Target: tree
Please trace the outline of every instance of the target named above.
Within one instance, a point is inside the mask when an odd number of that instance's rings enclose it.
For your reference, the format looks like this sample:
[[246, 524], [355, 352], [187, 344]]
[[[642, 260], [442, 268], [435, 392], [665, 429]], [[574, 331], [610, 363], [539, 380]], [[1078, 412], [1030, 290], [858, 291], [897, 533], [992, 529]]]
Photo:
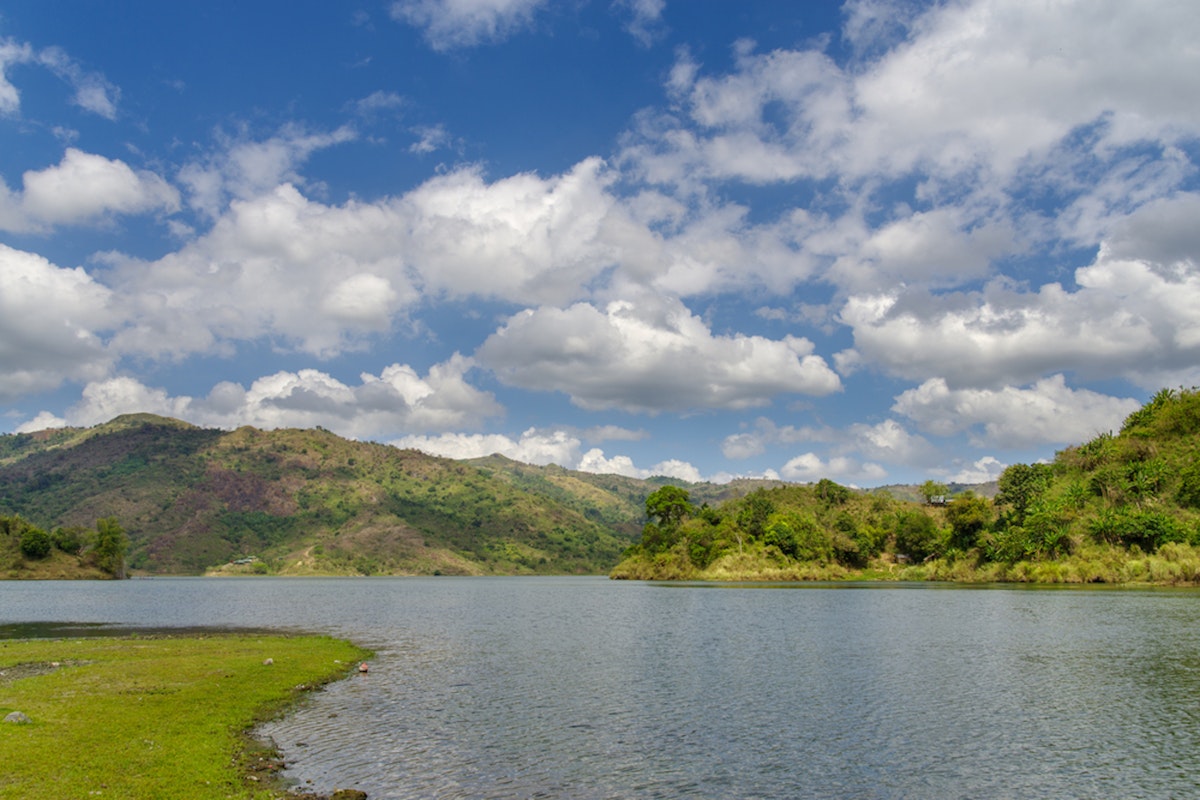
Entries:
[[999, 490], [995, 499], [996, 506], [1011, 506], [1011, 512], [1007, 515], [1006, 523], [1023, 526], [1027, 511], [1048, 487], [1052, 474], [1052, 468], [1046, 464], [1013, 464], [1004, 470], [998, 481]]
[[909, 556], [913, 561], [921, 561], [935, 553], [938, 545], [938, 531], [935, 521], [925, 513], [918, 510], [898, 512], [895, 539], [897, 551]]
[[646, 514], [657, 522], [659, 527], [672, 529], [677, 528], [684, 518], [695, 513], [695, 508], [690, 502], [689, 493], [685, 490], [672, 485], [666, 485], [650, 494], [645, 501]]
[[978, 544], [979, 536], [992, 520], [992, 506], [986, 498], [975, 496], [973, 492], [965, 492], [950, 502], [946, 509], [946, 518], [951, 527], [950, 545], [961, 550], [969, 550]]
[[823, 478], [816, 483], [815, 490], [818, 497], [828, 505], [844, 505], [850, 498], [851, 494], [850, 490], [833, 481], [826, 478]]
[[642, 548], [650, 554], [669, 550], [679, 540], [679, 529], [684, 519], [695, 513], [696, 509], [690, 502], [688, 491], [672, 485], [662, 487], [649, 495], [645, 502], [646, 514], [652, 519], [643, 527]]
[[923, 483], [920, 490], [926, 504], [932, 504], [935, 498], [945, 498], [949, 493], [949, 489], [945, 484], [929, 479]]
[[738, 526], [753, 538], [761, 538], [765, 532], [767, 521], [775, 511], [775, 507], [765, 491], [760, 488], [746, 496], [737, 518]]
[[97, 530], [93, 550], [97, 565], [100, 569], [116, 577], [125, 578], [125, 555], [129, 542], [124, 530], [120, 525], [115, 517], [107, 517], [97, 521], [96, 526]]

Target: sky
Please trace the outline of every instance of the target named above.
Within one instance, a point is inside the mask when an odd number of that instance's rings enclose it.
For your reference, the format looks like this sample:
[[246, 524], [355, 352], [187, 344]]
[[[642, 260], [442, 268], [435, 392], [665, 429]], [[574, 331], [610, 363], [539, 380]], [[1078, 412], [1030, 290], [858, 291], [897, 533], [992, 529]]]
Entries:
[[990, 481], [1011, 463], [1033, 463], [1110, 430], [1159, 390], [1200, 384], [1200, 5], [1192, 0], [850, 0], [842, 5], [749, 0], [237, 0], [106, 3], [9, 0], [0, 9], [0, 431], [98, 425], [126, 412], [153, 412], [212, 428], [313, 428], [462, 459], [498, 453], [517, 460], [590, 471], [722, 482], [741, 476], [869, 487], [897, 483]]

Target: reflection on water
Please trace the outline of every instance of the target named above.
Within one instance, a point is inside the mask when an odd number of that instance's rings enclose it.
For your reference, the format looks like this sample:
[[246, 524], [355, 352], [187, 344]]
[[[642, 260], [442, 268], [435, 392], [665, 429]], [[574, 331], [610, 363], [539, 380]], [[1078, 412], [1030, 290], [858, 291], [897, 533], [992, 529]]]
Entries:
[[330, 686], [290, 717], [263, 729], [284, 749], [292, 779], [321, 791], [357, 786], [377, 798], [736, 798], [1195, 797], [1200, 775], [1200, 595], [1185, 592], [979, 590], [891, 586], [767, 591], [755, 586], [667, 586], [587, 578], [443, 579], [173, 580], [93, 584], [0, 584], [0, 622], [62, 621], [167, 626], [220, 625], [320, 630], [348, 637], [378, 651], [370, 672]]

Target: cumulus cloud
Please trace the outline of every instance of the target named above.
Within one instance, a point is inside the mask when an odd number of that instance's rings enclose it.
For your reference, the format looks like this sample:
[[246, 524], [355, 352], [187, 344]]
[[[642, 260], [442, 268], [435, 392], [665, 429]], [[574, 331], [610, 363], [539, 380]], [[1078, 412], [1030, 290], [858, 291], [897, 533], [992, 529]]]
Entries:
[[171, 396], [163, 389], [146, 386], [135, 378], [124, 376], [95, 381], [84, 387], [81, 400], [60, 420], [43, 413], [18, 428], [30, 431], [51, 421], [77, 426], [97, 425], [123, 413], [148, 412], [179, 418], [202, 426], [231, 429], [247, 424], [266, 429], [289, 427], [308, 428], [320, 426], [350, 438], [380, 438], [400, 433], [475, 427], [502, 411], [490, 393], [480, 391], [466, 382], [465, 375], [472, 367], [471, 360], [458, 355], [432, 367], [423, 377], [408, 365], [393, 364], [376, 375], [363, 372], [357, 385], [348, 384], [318, 370], [283, 371], [259, 378], [248, 387], [232, 382], [217, 383], [206, 397]]
[[352, 202], [338, 208], [308, 201], [294, 186], [284, 185], [269, 194], [233, 203], [210, 232], [157, 261], [147, 262], [125, 257], [112, 257], [111, 278], [131, 306], [131, 324], [116, 335], [113, 345], [122, 352], [174, 358], [193, 352], [210, 352], [239, 341], [269, 338], [323, 358], [353, 347], [366, 335], [388, 330], [395, 315], [418, 296], [403, 260], [403, 229], [394, 227], [395, 218], [384, 209]]
[[[849, 294], [925, 285], [943, 288], [977, 282], [993, 274], [1004, 258], [1053, 247], [1060, 236], [1087, 248], [1112, 234], [1125, 218], [1179, 190], [1195, 171], [1184, 147], [1200, 130], [1200, 86], [1186, 77], [1200, 70], [1200, 54], [1185, 44], [1200, 34], [1200, 10], [1167, 1], [1134, 8], [1117, 2], [1070, 2], [1033, 6], [986, 0], [918, 7], [915, 3], [860, 0], [847, 5], [844, 35], [858, 56], [840, 64], [818, 46], [758, 52], [753, 42], [736, 43], [734, 67], [711, 75], [684, 50], [666, 85], [677, 105], [638, 117], [617, 161], [642, 179], [691, 199], [724, 182], [792, 184], [813, 196], [802, 223], [792, 223], [790, 247], [805, 277], [819, 271]], [[1048, 212], [1046, 197], [1064, 206]]]
[[111, 307], [112, 295], [108, 289], [97, 283], [81, 268], [67, 269], [56, 266], [43, 257], [0, 244], [0, 397], [10, 399], [54, 388], [66, 380], [85, 380], [102, 376], [112, 364], [102, 336], [118, 322]]
[[675, 459], [661, 462], [649, 468], [639, 468], [628, 455], [606, 456], [602, 449], [593, 447], [583, 452], [581, 438], [563, 429], [545, 429], [529, 428], [516, 439], [502, 434], [477, 434], [445, 433], [437, 435], [402, 437], [391, 442], [394, 446], [415, 449], [435, 455], [457, 459], [473, 459], [498, 454], [517, 461], [539, 465], [553, 464], [569, 469], [599, 474], [614, 474], [643, 479], [658, 475], [696, 482], [704, 480], [692, 464]]
[[435, 50], [443, 51], [500, 41], [529, 26], [536, 12], [545, 4], [546, 0], [397, 0], [391, 4], [390, 13], [394, 19], [422, 29], [426, 39]]
[[850, 297], [840, 315], [843, 322], [853, 328], [856, 352], [897, 375], [921, 380], [940, 374], [952, 386], [994, 387], [1025, 383], [1047, 373], [1069, 369], [1090, 378], [1126, 377], [1153, 385], [1163, 374], [1200, 376], [1200, 275], [1191, 261], [1159, 266], [1145, 261], [1116, 259], [1102, 246], [1094, 263], [1075, 271], [1076, 292], [1058, 283], [1045, 284], [1033, 294], [1002, 280], [993, 281], [981, 292], [945, 295], [902, 291]]
[[[244, 136], [238, 137], [220, 136], [220, 147], [206, 158], [186, 164], [179, 172], [178, 179], [188, 190], [188, 201], [192, 208], [214, 219], [220, 215], [231, 199], [249, 199], [275, 190], [283, 183], [303, 185], [303, 177], [296, 171], [314, 152], [357, 139], [357, 134], [351, 126], [343, 126], [333, 131], [314, 133], [295, 123], [284, 126], [276, 135], [264, 140], [257, 140]], [[374, 107], [387, 101], [386, 97], [378, 98], [372, 95], [376, 99]]]
[[102, 223], [115, 216], [148, 213], [173, 213], [180, 208], [179, 193], [161, 177], [151, 171], [134, 169], [124, 162], [68, 148], [59, 164], [37, 171], [32, 170], [24, 172], [22, 192], [14, 192], [0, 178], [0, 229], [15, 232], [44, 232], [53, 226]]
[[613, 301], [603, 310], [582, 302], [566, 309], [548, 308], [528, 310], [513, 317], [478, 349], [477, 358], [508, 384], [528, 389], [565, 392], [579, 406], [588, 409], [618, 408], [637, 412], [715, 408], [743, 408], [768, 404], [774, 395], [785, 394], [825, 395], [840, 390], [840, 381], [822, 358], [813, 354], [812, 342], [794, 337], [772, 340], [757, 336], [716, 336], [679, 302], [637, 305], [629, 301]]
[[998, 480], [1003, 471], [1008, 465], [1001, 462], [993, 456], [986, 456], [968, 465], [962, 466], [956, 471], [946, 475], [946, 481], [965, 484], [980, 484]]
[[838, 456], [825, 460], [815, 453], [809, 452], [792, 458], [781, 468], [780, 473], [785, 480], [808, 483], [826, 479], [855, 484], [872, 482], [877, 483], [886, 478], [888, 472], [878, 464], [859, 461], [848, 457]]
[[[118, 214], [135, 214], [149, 212], [173, 212], [179, 210], [180, 200], [178, 192], [159, 176], [149, 171], [136, 171], [123, 162], [68, 147], [60, 164], [38, 171], [26, 171], [23, 176], [23, 192], [19, 200], [9, 195], [10, 229], [20, 230], [24, 227], [41, 227], [45, 225], [83, 223]], [[0, 226], [7, 222], [0, 211]]]
[[[729, 459], [744, 459], [760, 456], [772, 449], [803, 443], [823, 444], [830, 459], [826, 461], [812, 451], [790, 459], [779, 471], [790, 480], [810, 481], [822, 477], [848, 479], [854, 481], [875, 481], [886, 476], [885, 464], [899, 467], [928, 466], [938, 463], [937, 449], [921, 436], [910, 433], [899, 423], [891, 419], [875, 424], [855, 423], [841, 429], [824, 426], [780, 426], [768, 418], [760, 417], [752, 428], [726, 437], [722, 443], [722, 453]], [[823, 469], [826, 473], [813, 478], [803, 476], [817, 474]]]
[[897, 397], [892, 410], [911, 419], [923, 430], [938, 436], [947, 436], [967, 431], [979, 446], [1014, 448], [1033, 445], [1080, 443], [1089, 440], [1100, 433], [1118, 429], [1125, 417], [1140, 407], [1140, 403], [1131, 399], [1116, 398], [1088, 390], [1070, 388], [1061, 374], [1040, 380], [1026, 388], [1008, 386], [998, 389], [951, 389], [942, 378], [931, 379]]
[[603, 161], [590, 157], [563, 174], [546, 178], [524, 173], [487, 183], [478, 169], [464, 169], [431, 179], [403, 197], [397, 210], [405, 227], [411, 231], [407, 256], [421, 270], [428, 291], [455, 296], [489, 296], [520, 302], [567, 302], [579, 297], [589, 282], [616, 262], [630, 225], [607, 189], [615, 178], [604, 171]]

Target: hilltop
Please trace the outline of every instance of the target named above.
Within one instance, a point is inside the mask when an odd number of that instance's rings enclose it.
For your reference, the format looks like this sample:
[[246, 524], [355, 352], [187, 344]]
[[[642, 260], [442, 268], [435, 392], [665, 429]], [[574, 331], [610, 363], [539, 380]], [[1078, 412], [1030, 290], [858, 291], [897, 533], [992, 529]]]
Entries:
[[[0, 436], [0, 516], [17, 517], [47, 530], [91, 528], [99, 518], [116, 518], [129, 535], [128, 569], [143, 574], [196, 574], [214, 570], [235, 574], [606, 574], [641, 533], [645, 497], [668, 480], [645, 480], [526, 465], [498, 456], [461, 462], [379, 444], [346, 440], [324, 429], [213, 430], [150, 414], [134, 414], [90, 428], [69, 428]], [[22, 560], [15, 542], [0, 542], [1, 574], [46, 577], [70, 573], [70, 561], [57, 548], [43, 561]], [[760, 482], [687, 485], [697, 496], [717, 503], [754, 489]]]

